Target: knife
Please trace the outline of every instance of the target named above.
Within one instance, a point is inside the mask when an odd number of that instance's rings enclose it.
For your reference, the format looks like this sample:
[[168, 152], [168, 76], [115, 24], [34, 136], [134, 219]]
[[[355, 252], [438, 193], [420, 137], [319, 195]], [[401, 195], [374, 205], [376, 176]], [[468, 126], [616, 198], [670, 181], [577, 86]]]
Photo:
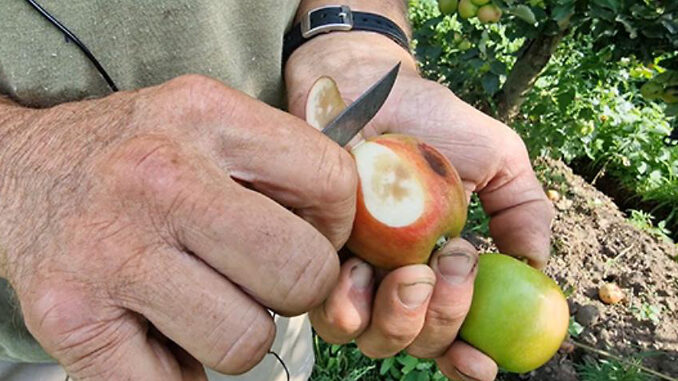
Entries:
[[349, 143], [353, 137], [357, 135], [376, 114], [385, 102], [388, 97], [395, 82], [401, 64], [399, 63], [373, 85], [354, 102], [347, 107], [324, 128], [322, 132], [331, 139], [342, 147]]

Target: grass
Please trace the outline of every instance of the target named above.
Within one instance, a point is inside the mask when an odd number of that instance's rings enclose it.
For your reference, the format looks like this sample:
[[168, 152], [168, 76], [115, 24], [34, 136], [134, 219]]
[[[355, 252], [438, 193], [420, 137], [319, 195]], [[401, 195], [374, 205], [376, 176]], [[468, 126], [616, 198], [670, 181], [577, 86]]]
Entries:
[[584, 364], [577, 366], [578, 372], [582, 381], [651, 381], [656, 379], [656, 378], [643, 372], [640, 366], [640, 359], [634, 359], [624, 363], [616, 360], [585, 361]]

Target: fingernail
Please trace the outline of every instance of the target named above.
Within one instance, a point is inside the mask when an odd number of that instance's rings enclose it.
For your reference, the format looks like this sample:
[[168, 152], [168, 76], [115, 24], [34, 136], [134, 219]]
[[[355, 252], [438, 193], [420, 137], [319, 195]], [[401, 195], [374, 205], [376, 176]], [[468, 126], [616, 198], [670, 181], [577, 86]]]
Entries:
[[459, 284], [465, 281], [475, 266], [478, 258], [466, 253], [445, 253], [438, 256], [437, 263], [438, 270], [447, 281], [454, 284]]
[[453, 375], [456, 380], [457, 381], [479, 381], [478, 379], [471, 377], [460, 371], [455, 367], [452, 370]]
[[373, 271], [371, 267], [364, 263], [359, 263], [351, 269], [350, 277], [353, 289], [365, 289], [371, 284]]
[[425, 282], [417, 282], [419, 283], [405, 284], [400, 286], [398, 291], [398, 295], [403, 304], [412, 309], [416, 308], [420, 306], [428, 299], [431, 294], [432, 290], [432, 284]]

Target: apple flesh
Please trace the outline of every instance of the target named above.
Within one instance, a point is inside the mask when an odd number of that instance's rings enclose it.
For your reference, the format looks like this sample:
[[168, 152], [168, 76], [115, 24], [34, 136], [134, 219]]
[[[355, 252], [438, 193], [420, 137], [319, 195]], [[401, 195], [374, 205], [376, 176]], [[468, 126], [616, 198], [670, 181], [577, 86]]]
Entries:
[[368, 139], [350, 150], [356, 162], [359, 179], [356, 213], [353, 229], [347, 245], [352, 252], [366, 261], [380, 268], [391, 269], [407, 265], [427, 262], [438, 240], [442, 237], [451, 237], [459, 235], [466, 221], [467, 211], [466, 195], [459, 175], [444, 155], [431, 146], [413, 137], [396, 134], [385, 134]]
[[499, 254], [484, 254], [479, 257], [477, 277], [475, 281], [472, 304], [460, 331], [460, 337], [489, 356], [502, 368], [508, 371], [518, 373], [526, 373], [543, 365], [556, 353], [567, 334], [569, 322], [569, 311], [566, 299], [557, 284], [545, 274], [510, 256]]

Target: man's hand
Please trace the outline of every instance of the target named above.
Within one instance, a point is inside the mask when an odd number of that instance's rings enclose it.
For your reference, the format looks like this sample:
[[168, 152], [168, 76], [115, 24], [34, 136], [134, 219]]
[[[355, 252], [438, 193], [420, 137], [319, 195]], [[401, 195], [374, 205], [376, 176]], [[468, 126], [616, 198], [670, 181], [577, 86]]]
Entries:
[[[468, 194], [477, 192], [487, 213], [491, 216], [490, 231], [501, 252], [527, 258], [535, 267], [543, 267], [548, 257], [552, 209], [534, 174], [523, 142], [512, 130], [460, 100], [445, 87], [419, 77], [413, 59], [405, 50], [385, 37], [374, 33], [352, 32], [320, 36], [308, 42], [293, 54], [286, 67], [290, 112], [303, 117], [307, 90], [320, 75], [328, 75], [334, 78], [348, 105], [399, 61], [403, 64], [399, 77], [389, 99], [374, 120], [364, 131], [366, 136], [394, 132], [416, 136], [435, 146], [449, 158], [460, 174]], [[386, 275], [373, 296], [371, 289], [374, 279], [373, 271], [362, 261], [351, 259], [342, 266], [339, 285], [324, 304], [310, 314], [314, 326], [322, 337], [333, 343], [342, 343], [355, 339], [361, 350], [371, 357], [388, 357], [403, 349], [418, 357], [436, 358], [441, 369], [452, 379], [493, 380], [497, 370], [493, 361], [467, 344], [454, 339], [470, 305], [477, 255], [471, 246], [462, 240], [455, 240], [433, 256], [429, 266], [406, 266]], [[418, 305], [412, 309], [403, 294], [404, 290], [416, 290]]]
[[256, 365], [272, 345], [275, 327], [267, 308], [284, 315], [298, 315], [323, 302], [340, 273], [336, 250], [347, 238], [353, 222], [357, 176], [349, 154], [299, 120], [206, 78], [187, 75], [154, 88], [112, 95], [103, 99], [61, 105], [48, 110], [29, 110], [2, 100], [0, 110], [0, 276], [8, 279], [17, 293], [28, 328], [48, 352], [59, 361], [74, 378], [81, 380], [192, 380], [205, 378], [201, 363], [227, 374], [241, 373]]

